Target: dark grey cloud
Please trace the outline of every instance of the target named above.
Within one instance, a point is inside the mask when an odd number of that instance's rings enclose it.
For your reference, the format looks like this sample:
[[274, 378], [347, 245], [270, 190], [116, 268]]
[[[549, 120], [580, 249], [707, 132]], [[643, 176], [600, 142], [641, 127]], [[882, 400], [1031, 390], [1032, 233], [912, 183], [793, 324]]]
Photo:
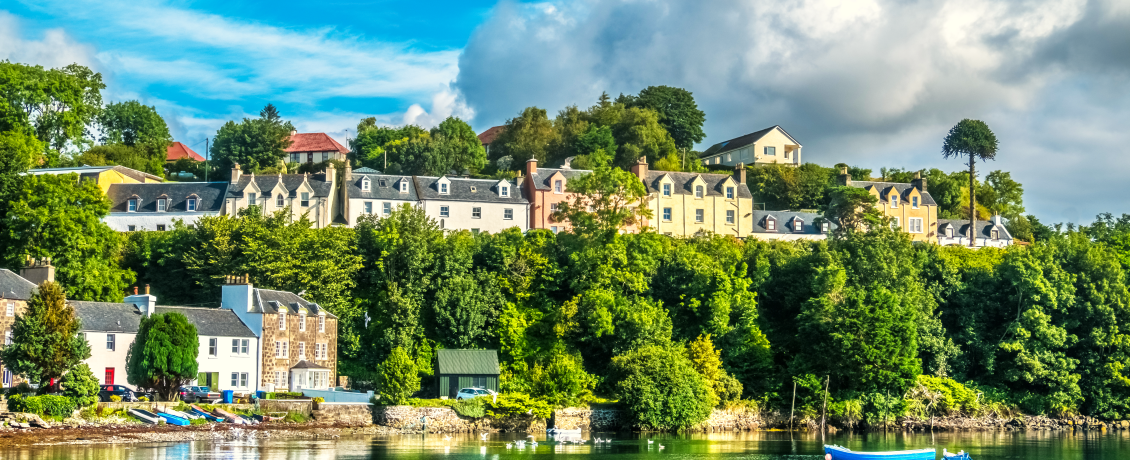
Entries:
[[[1123, 200], [1102, 197], [1130, 193], [1130, 181], [1119, 180], [1130, 141], [1124, 120], [1130, 120], [1127, 90], [1130, 79], [1130, 2], [1116, 0], [983, 1], [854, 1], [802, 0], [771, 2], [711, 2], [664, 0], [584, 0], [570, 3], [498, 4], [491, 18], [476, 31], [462, 53], [455, 88], [476, 114], [475, 125], [481, 129], [501, 123], [531, 104], [555, 111], [572, 104], [591, 105], [602, 91], [633, 93], [649, 85], [666, 84], [690, 89], [707, 115], [705, 145], [778, 123], [805, 144], [805, 160], [828, 164], [844, 161], [876, 168], [883, 166], [960, 168], [939, 158], [941, 137], [960, 118], [985, 118], [1002, 139], [1001, 159], [986, 168], [1009, 170], [1027, 186], [1027, 208], [1051, 220], [1088, 219], [1098, 212], [1130, 212]], [[1099, 177], [1116, 193], [1099, 193], [1077, 184]]]

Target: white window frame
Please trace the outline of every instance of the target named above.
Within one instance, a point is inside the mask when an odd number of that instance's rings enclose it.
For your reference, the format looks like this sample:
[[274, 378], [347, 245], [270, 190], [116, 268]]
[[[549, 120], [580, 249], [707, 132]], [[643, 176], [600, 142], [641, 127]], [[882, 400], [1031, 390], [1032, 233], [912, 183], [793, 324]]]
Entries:
[[891, 207], [894, 208], [898, 208], [899, 202], [899, 196], [897, 195], [893, 195], [890, 197]]
[[480, 207], [473, 207], [472, 210], [472, 218], [475, 219], [481, 219], [482, 215], [482, 208]]
[[157, 201], [156, 205], [157, 209], [157, 212], [167, 212], [168, 204], [168, 199], [166, 198], [159, 198]]
[[13, 301], [9, 301], [6, 305], [6, 316], [10, 317], [14, 317], [15, 302]]
[[306, 343], [304, 342], [300, 342], [299, 345], [299, 360], [305, 360], [306, 356]]
[[509, 187], [507, 186], [502, 186], [500, 189], [500, 196], [506, 198], [510, 197], [509, 196]]
[[734, 191], [734, 187], [726, 187], [726, 198], [729, 199], [733, 199], [735, 194]]
[[243, 372], [244, 373], [240, 373], [240, 387], [244, 388], [248, 387], [249, 379], [249, 373]]
[[231, 386], [234, 387], [238, 387], [239, 379], [239, 373], [237, 372], [232, 372], [231, 375]]
[[945, 234], [947, 238], [953, 238], [954, 234], [954, 230], [952, 226], [950, 226], [945, 229]]
[[775, 146], [766, 146], [763, 151], [765, 156], [776, 156], [776, 153]]
[[326, 321], [325, 320], [326, 318], [324, 314], [320, 314], [319, 316], [318, 325], [318, 332], [320, 333], [324, 333], [325, 331], [325, 325]]
[[441, 195], [445, 195], [449, 194], [449, 184], [445, 182], [441, 182], [439, 185], [439, 192]]
[[705, 193], [704, 190], [704, 186], [700, 185], [696, 185], [695, 188], [695, 197], [696, 199], [700, 199], [704, 198]]
[[256, 193], [249, 193], [248, 196], [248, 206], [256, 206], [257, 201], [257, 197]]
[[897, 230], [901, 228], [901, 223], [900, 218], [896, 216], [897, 217], [892, 217], [891, 228], [893, 230]]
[[300, 312], [299, 316], [300, 320], [299, 327], [299, 332], [305, 332], [306, 328], [306, 315], [304, 312]]
[[912, 199], [912, 208], [914, 209], [918, 209], [919, 207], [919, 197], [917, 196], [913, 196]]
[[504, 217], [503, 215], [504, 220], [513, 220], [513, 215], [514, 211], [513, 208], [504, 208]]
[[826, 233], [830, 231], [830, 223], [824, 220], [821, 224], [821, 229], [822, 233]]
[[364, 202], [364, 211], [362, 211], [366, 214], [373, 214], [373, 202], [369, 201], [365, 201], [367, 202]]
[[794, 219], [793, 222], [793, 232], [796, 233], [802, 233], [804, 228], [804, 221], [801, 219]]
[[776, 231], [776, 225], [775, 227], [776, 222], [775, 219], [766, 219], [766, 230], [769, 231]]
[[910, 233], [923, 233], [922, 226], [923, 222], [923, 218], [910, 217], [912, 218], [908, 218], [908, 229]]
[[406, 180], [402, 180], [399, 185], [400, 185], [400, 193], [408, 193], [408, 183]]
[[278, 315], [278, 326], [280, 331], [286, 331], [286, 319], [287, 313], [283, 310], [279, 310]]
[[663, 192], [663, 196], [671, 196], [672, 190], [671, 191], [672, 187], [670, 183], [663, 183], [662, 186]]
[[705, 210], [701, 208], [699, 208], [695, 210], [695, 222], [698, 223], [703, 223], [705, 218]]
[[240, 354], [239, 339], [232, 339], [232, 355], [236, 355]]
[[250, 351], [249, 342], [251, 341], [248, 339], [241, 339], [240, 344], [240, 354], [247, 355], [249, 355]]
[[208, 355], [212, 357], [218, 357], [218, 338], [209, 338], [208, 345], [209, 349], [208, 350]]
[[439, 209], [439, 216], [445, 218], [450, 217], [450, 210], [449, 206], [440, 206]]
[[362, 191], [366, 191], [366, 192], [371, 190], [371, 180], [367, 177], [366, 177], [362, 179], [361, 187]]
[[303, 207], [308, 207], [310, 206], [309, 201], [309, 192], [302, 192], [300, 195], [301, 200], [300, 201], [300, 206]]
[[188, 198], [186, 201], [186, 210], [189, 212], [196, 212], [198, 208], [197, 204], [199, 200], [196, 198]]
[[116, 351], [116, 334], [106, 334], [106, 349], [112, 351]]
[[132, 198], [127, 201], [127, 212], [137, 212], [137, 210], [139, 206], [139, 201], [141, 200]]
[[283, 194], [279, 193], [276, 198], [276, 207], [281, 208], [285, 206], [285, 199]]
[[673, 214], [672, 212], [672, 208], [670, 207], [664, 207], [662, 213], [663, 220], [666, 221], [670, 222], [672, 219]]
[[734, 224], [736, 220], [736, 214], [735, 210], [726, 210], [726, 223], [730, 225]]
[[392, 206], [391, 202], [383, 202], [382, 207], [382, 209], [383, 215], [387, 216], [391, 214], [392, 210]]
[[282, 346], [282, 341], [275, 341], [275, 350], [274, 357], [277, 358], [281, 358], [282, 356], [281, 352]]
[[564, 189], [562, 180], [555, 180], [554, 185], [554, 193], [557, 194], [562, 194]]

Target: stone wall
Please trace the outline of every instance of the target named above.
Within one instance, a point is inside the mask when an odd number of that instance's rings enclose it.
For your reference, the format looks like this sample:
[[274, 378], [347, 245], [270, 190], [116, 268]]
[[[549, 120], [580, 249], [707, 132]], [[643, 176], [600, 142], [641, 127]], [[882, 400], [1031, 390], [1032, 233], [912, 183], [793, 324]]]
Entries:
[[[585, 431], [615, 431], [631, 429], [628, 415], [624, 410], [616, 409], [565, 408], [554, 411], [551, 426], [561, 429], [575, 429], [579, 428]], [[693, 428], [697, 431], [745, 431], [758, 429], [761, 425], [760, 415], [755, 412], [743, 409], [727, 410], [715, 409], [707, 420]]]
[[300, 413], [308, 417], [312, 415], [312, 400], [273, 400], [259, 399], [259, 404], [260, 410], [265, 413], [280, 412], [293, 412]]
[[322, 403], [317, 405], [317, 408], [312, 411], [313, 418], [319, 422], [338, 423], [353, 426], [368, 426], [374, 423], [373, 405], [366, 403], [361, 404], [347, 403]]
[[[166, 408], [175, 408], [181, 402], [100, 402], [96, 404], [99, 409], [104, 408], [109, 408], [116, 410], [141, 409], [152, 412], [162, 410]], [[251, 404], [218, 404], [211, 407], [217, 407], [228, 411], [237, 410], [250, 410], [255, 407]]]
[[728, 431], [749, 431], [758, 429], [761, 425], [761, 421], [760, 414], [748, 409], [714, 409], [710, 417], [702, 423], [696, 426], [694, 430], [701, 431], [711, 432]]
[[453, 409], [446, 407], [379, 406], [373, 406], [374, 418], [377, 424], [388, 427], [408, 431], [426, 431], [430, 433], [451, 433], [493, 431], [524, 432], [544, 432], [546, 427], [545, 420], [532, 417], [512, 417], [500, 419], [460, 417]]

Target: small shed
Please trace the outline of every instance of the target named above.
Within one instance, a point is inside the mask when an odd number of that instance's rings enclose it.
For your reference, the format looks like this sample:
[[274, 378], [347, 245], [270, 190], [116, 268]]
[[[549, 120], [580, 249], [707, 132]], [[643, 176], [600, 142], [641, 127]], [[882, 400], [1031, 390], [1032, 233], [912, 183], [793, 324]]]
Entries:
[[497, 350], [446, 349], [442, 349], [437, 352], [436, 369], [437, 386], [439, 396], [446, 396], [454, 399], [461, 388], [475, 387], [498, 391], [498, 383], [500, 373]]

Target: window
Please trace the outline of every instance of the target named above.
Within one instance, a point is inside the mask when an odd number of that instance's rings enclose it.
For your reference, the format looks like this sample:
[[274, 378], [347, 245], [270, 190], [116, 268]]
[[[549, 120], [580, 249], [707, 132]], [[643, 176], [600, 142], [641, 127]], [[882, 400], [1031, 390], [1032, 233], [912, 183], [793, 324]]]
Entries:
[[157, 200], [157, 211], [160, 212], [165, 212], [167, 209], [167, 202], [168, 200], [164, 198], [161, 198]]
[[440, 183], [439, 186], [439, 190], [441, 194], [448, 194], [448, 183]]
[[382, 188], [387, 186], [386, 181], [383, 179], [379, 179], [378, 181], [379, 187], [383, 187]]
[[563, 191], [563, 182], [560, 180], [556, 180], [554, 183], [554, 192], [557, 193], [562, 193]]
[[129, 212], [136, 212], [137, 210], [138, 204], [138, 200], [136, 199], [130, 199], [129, 201], [128, 199], [127, 210]]
[[773, 219], [767, 219], [766, 222], [766, 230], [769, 231], [775, 231], [775, 220]]
[[953, 238], [954, 233], [954, 229], [952, 227], [948, 227], [945, 229], [945, 233], [946, 237], [951, 238]]
[[128, 225], [127, 228], [127, 230], [131, 232], [136, 231], [136, 226], [134, 225]]
[[704, 209], [696, 209], [695, 212], [695, 221], [699, 223], [705, 222], [704, 221]]
[[663, 220], [666, 221], [671, 221], [672, 219], [672, 208], [668, 207], [664, 207], [666, 208], [663, 208]]
[[302, 194], [301, 192], [301, 197], [300, 206], [304, 207], [308, 207], [309, 205], [309, 193], [307, 192], [303, 192]]
[[305, 350], [306, 352], [306, 343], [304, 342], [300, 342], [299, 345], [299, 359], [305, 359], [306, 355]]
[[776, 154], [775, 147], [771, 146], [767, 146], [769, 147], [764, 147], [764, 155], [769, 156], [775, 156]]
[[192, 212], [198, 211], [197, 210], [197, 206], [198, 200], [195, 198], [189, 198], [186, 202], [186, 207], [187, 211]]
[[11, 345], [13, 341], [13, 331], [10, 329], [5, 331], [5, 339], [4, 344], [7, 345]]
[[11, 301], [7, 303], [6, 308], [6, 316], [12, 317], [14, 314], [15, 303]]
[[822, 222], [821, 227], [821, 229], [822, 233], [826, 233], [830, 231], [830, 223], [825, 221], [826, 222]]
[[277, 387], [281, 387], [285, 384], [283, 372], [277, 371], [274, 374], [274, 385]]
[[727, 210], [726, 213], [726, 223], [731, 225], [735, 223], [736, 214], [734, 210]]
[[899, 201], [899, 197], [896, 195], [892, 195], [890, 198], [891, 207], [894, 208], [898, 208]]
[[274, 357], [278, 358], [282, 357], [282, 343], [284, 343], [280, 341], [276, 341], [275, 344], [275, 352]]
[[551, 232], [555, 234], [559, 232], [559, 230], [558, 226], [551, 226]]
[[383, 202], [383, 214], [387, 216], [387, 215], [391, 214], [392, 207], [390, 202]]
[[785, 152], [784, 150], [784, 157], [785, 159], [789, 159], [790, 157], [790, 151], [786, 150]]
[[282, 193], [279, 193], [276, 197], [276, 206], [277, 208], [281, 208], [285, 206], [285, 201], [284, 197]]
[[303, 311], [303, 313], [300, 313], [299, 320], [299, 331], [303, 333], [306, 329], [306, 315]]
[[243, 354], [249, 354], [249, 339], [241, 339], [240, 344], [240, 353]]
[[106, 339], [106, 349], [113, 351], [116, 349], [116, 334], [107, 334]]
[[156, 226], [156, 230], [159, 231], [165, 231], [166, 229], [166, 225], [162, 224], [157, 224]]
[[361, 187], [362, 191], [370, 191], [371, 189], [371, 183], [370, 179], [366, 177], [362, 180]]
[[402, 180], [399, 185], [400, 185], [399, 189], [400, 193], [408, 193], [408, 183], [406, 180]]
[[511, 208], [505, 208], [504, 211], [504, 220], [513, 220], [513, 209]]
[[896, 230], [901, 227], [899, 217], [893, 217], [892, 220], [891, 224], [891, 228], [892, 230]]
[[912, 208], [917, 209], [919, 206], [919, 197], [915, 196], [913, 197], [912, 198]]
[[279, 325], [278, 326], [279, 330], [284, 331], [286, 330], [286, 312], [282, 310], [280, 310], [278, 314]]
[[800, 219], [794, 219], [793, 224], [793, 229], [794, 233], [799, 233], [803, 232], [804, 228], [804, 221]]
[[481, 207], [473, 207], [472, 210], [472, 218], [476, 219], [481, 218]]
[[671, 184], [663, 184], [662, 191], [663, 189], [663, 196], [671, 196]]
[[551, 203], [550, 206], [550, 212], [553, 213], [557, 212], [559, 208], [559, 204], [557, 203]]
[[239, 339], [232, 339], [232, 354], [238, 354], [240, 349], [239, 346]]
[[731, 153], [727, 153], [726, 156], [726, 161], [732, 161], [732, 155]]
[[372, 214], [373, 212], [373, 203], [371, 202], [364, 202], [364, 213], [367, 214]]
[[726, 190], [726, 198], [729, 199], [733, 199], [734, 197], [734, 187], [727, 187]]
[[218, 338], [209, 338], [209, 348], [208, 350], [209, 356], [218, 356]]
[[995, 240], [999, 238], [999, 231], [995, 229], [994, 228], [991, 232], [991, 239]]
[[231, 373], [231, 386], [234, 387], [238, 387], [239, 381], [239, 373], [235, 372]]
[[320, 333], [324, 333], [325, 331], [325, 316], [323, 315], [319, 315], [318, 322], [318, 332]]
[[695, 197], [698, 198], [703, 198], [704, 194], [704, 187], [700, 185], [696, 185], [698, 186], [695, 186]]
[[470, 186], [470, 192], [474, 193], [475, 192], [477, 191], [477, 188], [474, 186]]
[[257, 203], [257, 197], [255, 193], [249, 193], [248, 196], [248, 205], [251, 206], [255, 206]]
[[440, 217], [449, 217], [449, 207], [447, 206], [440, 206], [440, 210], [439, 213]]
[[507, 186], [502, 186], [500, 189], [500, 193], [501, 197], [509, 197], [509, 187]]
[[247, 373], [240, 373], [240, 386], [242, 387], [246, 387], [248, 386], [249, 374]]
[[909, 218], [908, 223], [908, 229], [910, 233], [923, 233], [922, 229], [923, 219], [921, 218]]
[[283, 343], [282, 341], [282, 353], [284, 358], [288, 358], [289, 356], [289, 342], [284, 341]]

